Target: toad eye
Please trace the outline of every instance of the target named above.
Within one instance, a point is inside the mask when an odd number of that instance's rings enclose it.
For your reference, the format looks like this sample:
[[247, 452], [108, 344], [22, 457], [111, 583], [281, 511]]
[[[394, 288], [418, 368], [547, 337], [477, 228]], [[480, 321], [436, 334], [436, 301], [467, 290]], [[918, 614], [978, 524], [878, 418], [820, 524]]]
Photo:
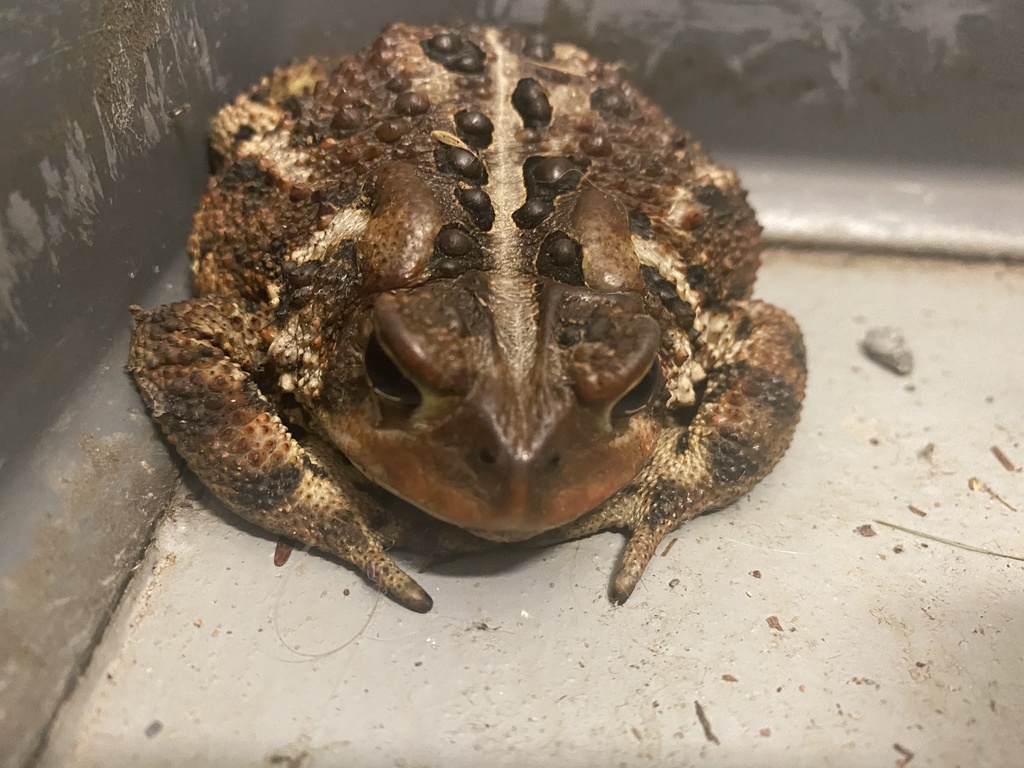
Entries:
[[422, 395], [414, 383], [404, 375], [374, 334], [368, 341], [364, 356], [364, 366], [367, 378], [373, 391], [383, 399], [412, 409], [418, 407], [422, 401]]
[[612, 409], [611, 414], [612, 419], [617, 419], [632, 415], [646, 407], [656, 392], [660, 382], [660, 366], [656, 357], [645, 374], [637, 383], [616, 402]]

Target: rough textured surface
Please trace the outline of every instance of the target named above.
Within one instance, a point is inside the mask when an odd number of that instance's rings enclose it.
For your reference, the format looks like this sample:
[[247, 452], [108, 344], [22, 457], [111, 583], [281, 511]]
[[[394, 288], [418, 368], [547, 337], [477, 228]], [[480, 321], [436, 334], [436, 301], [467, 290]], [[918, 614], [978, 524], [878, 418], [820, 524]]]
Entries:
[[[759, 258], [759, 229], [733, 172], [711, 163], [695, 140], [677, 129], [612, 67], [546, 37], [479, 27], [452, 30], [394, 24], [365, 52], [335, 60], [311, 60], [276, 71], [216, 115], [211, 143], [219, 159], [188, 240], [198, 298], [137, 315], [129, 365], [156, 420], [195, 472], [232, 510], [263, 528], [338, 556], [359, 568], [384, 591], [413, 610], [428, 610], [432, 600], [385, 554], [386, 547], [415, 545], [437, 553], [480, 549], [486, 540], [549, 543], [618, 527], [631, 537], [611, 593], [620, 602], [630, 595], [659, 541], [682, 521], [734, 500], [770, 470], [786, 448], [798, 418], [806, 371], [800, 332], [785, 312], [749, 298]], [[434, 523], [412, 509], [396, 514], [347, 462], [369, 479], [444, 522]]]

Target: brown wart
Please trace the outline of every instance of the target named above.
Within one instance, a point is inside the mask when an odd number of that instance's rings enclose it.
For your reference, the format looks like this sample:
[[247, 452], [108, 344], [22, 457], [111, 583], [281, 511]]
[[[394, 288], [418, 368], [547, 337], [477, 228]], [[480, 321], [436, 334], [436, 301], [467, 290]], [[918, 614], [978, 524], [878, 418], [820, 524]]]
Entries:
[[632, 243], [628, 220], [621, 206], [613, 199], [595, 188], [584, 188], [578, 196], [571, 215], [569, 232], [582, 246], [582, 269], [586, 284], [595, 290], [606, 292], [626, 292], [643, 290], [644, 282], [640, 272], [640, 264]]
[[359, 266], [369, 287], [382, 290], [408, 285], [422, 275], [434, 250], [434, 242], [442, 225], [441, 212], [434, 194], [412, 166], [395, 160], [383, 165], [370, 177], [367, 190], [371, 205], [371, 215], [368, 225], [357, 243]]

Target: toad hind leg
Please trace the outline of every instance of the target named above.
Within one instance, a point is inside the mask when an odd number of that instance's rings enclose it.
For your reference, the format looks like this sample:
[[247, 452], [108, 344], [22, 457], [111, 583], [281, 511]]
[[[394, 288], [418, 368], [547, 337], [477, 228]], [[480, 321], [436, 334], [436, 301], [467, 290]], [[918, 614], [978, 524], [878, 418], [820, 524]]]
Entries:
[[430, 596], [385, 553], [381, 538], [371, 525], [379, 507], [330, 463], [307, 450], [292, 436], [252, 377], [262, 364], [266, 346], [259, 337], [266, 318], [247, 312], [232, 299], [211, 297], [172, 304], [148, 313], [137, 309], [128, 366], [157, 422], [194, 472], [234, 512], [268, 532], [292, 538], [351, 563], [386, 594], [413, 611], [426, 612], [433, 606]]
[[631, 483], [589, 515], [572, 524], [543, 536], [543, 543], [577, 538], [611, 528], [625, 528], [630, 535], [610, 589], [612, 599], [622, 603], [630, 596], [661, 540], [685, 520], [728, 504], [743, 495], [771, 470], [787, 449], [797, 423], [806, 379], [806, 365], [801, 334], [794, 320], [782, 310], [760, 301], [730, 303], [708, 314], [706, 356], [700, 360], [708, 374], [706, 388], [692, 421], [686, 426], [667, 427], [662, 432], [651, 460]]

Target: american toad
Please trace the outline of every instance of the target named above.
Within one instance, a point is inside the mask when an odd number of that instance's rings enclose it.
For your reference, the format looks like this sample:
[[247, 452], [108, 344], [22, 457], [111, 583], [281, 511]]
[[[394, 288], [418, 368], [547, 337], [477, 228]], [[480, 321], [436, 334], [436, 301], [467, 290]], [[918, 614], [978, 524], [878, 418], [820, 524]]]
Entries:
[[366, 52], [280, 68], [222, 110], [212, 121], [212, 147], [218, 160], [188, 239], [197, 298], [136, 314], [128, 366], [153, 416], [194, 472], [236, 513], [268, 531], [297, 540], [349, 562], [392, 598], [415, 611], [429, 610], [432, 598], [386, 554], [393, 545], [446, 553], [480, 549], [494, 542], [554, 543], [613, 528], [628, 531], [628, 542], [610, 591], [618, 602], [629, 597], [660, 540], [683, 521], [730, 502], [749, 490], [782, 457], [798, 420], [806, 375], [800, 330], [786, 312], [749, 298], [759, 260], [759, 227], [733, 172], [711, 163], [699, 146], [629, 84], [617, 66], [601, 63], [574, 46], [493, 28], [416, 28], [395, 23]]

